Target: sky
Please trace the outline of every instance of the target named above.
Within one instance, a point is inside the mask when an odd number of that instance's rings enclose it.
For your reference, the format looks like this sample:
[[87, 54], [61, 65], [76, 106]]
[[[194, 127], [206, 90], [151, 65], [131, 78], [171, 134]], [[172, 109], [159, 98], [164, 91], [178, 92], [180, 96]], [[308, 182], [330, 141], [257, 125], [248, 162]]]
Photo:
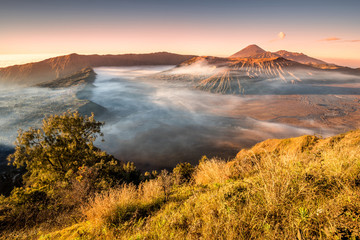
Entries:
[[251, 44], [256, 44], [268, 51], [284, 50], [299, 52], [331, 62], [360, 68], [360, 0], [348, 0], [337, 1], [329, 0], [303, 0], [299, 1], [285, 0], [255, 0], [251, 1], [209, 0], [159, 0], [155, 1], [145, 0], [34, 0], [0, 0], [0, 55], [19, 54], [66, 54], [75, 52], [82, 54], [102, 54], [145, 53], [163, 51], [185, 54], [228, 56]]

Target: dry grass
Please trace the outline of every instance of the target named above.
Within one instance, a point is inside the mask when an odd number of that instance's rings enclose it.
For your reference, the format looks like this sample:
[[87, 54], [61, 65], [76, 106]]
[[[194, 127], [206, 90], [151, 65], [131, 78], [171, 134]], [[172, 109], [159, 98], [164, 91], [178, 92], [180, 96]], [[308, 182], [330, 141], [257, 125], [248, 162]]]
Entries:
[[198, 184], [221, 183], [223, 183], [230, 178], [231, 172], [226, 162], [218, 159], [211, 159], [201, 162], [200, 162], [195, 171], [194, 178], [195, 183]]
[[166, 239], [170, 238], [190, 239], [358, 239], [360, 235], [360, 164], [359, 130], [343, 136], [325, 139], [308, 136], [293, 139], [277, 140], [269, 140], [256, 146], [249, 150], [243, 150], [234, 161], [227, 163], [214, 159], [202, 162], [197, 167], [194, 176], [195, 186], [208, 186], [202, 191], [196, 192], [189, 198], [180, 203], [170, 203], [161, 211], [126, 237], [134, 236], [147, 239]]
[[134, 185], [128, 184], [130, 185], [124, 185], [116, 189], [112, 189], [107, 192], [96, 195], [93, 199], [90, 200], [88, 206], [84, 207], [82, 211], [87, 220], [91, 222], [96, 225], [101, 225], [109, 221], [115, 211], [118, 207], [126, 205], [131, 204], [138, 200], [138, 191]]
[[[360, 239], [360, 130], [343, 135], [325, 139], [306, 136], [298, 138], [281, 140], [269, 140], [250, 149], [241, 151], [235, 160], [228, 163], [217, 159], [203, 161], [196, 167], [192, 183], [180, 185], [172, 185], [170, 173], [163, 173], [156, 179], [145, 182], [139, 186], [127, 185], [96, 196], [83, 211], [90, 224], [85, 223], [50, 235], [50, 239], [68, 236], [89, 239], [299, 239]], [[82, 234], [75, 234], [78, 230]]]
[[82, 210], [83, 216], [95, 226], [100, 226], [108, 224], [112, 224], [122, 222], [138, 216], [135, 215], [144, 210], [145, 212], [139, 214], [147, 214], [146, 211], [152, 212], [151, 209], [165, 198], [164, 185], [163, 178], [160, 177], [157, 179], [145, 181], [138, 186], [131, 184], [126, 184], [119, 187], [97, 195], [89, 201], [89, 202]]

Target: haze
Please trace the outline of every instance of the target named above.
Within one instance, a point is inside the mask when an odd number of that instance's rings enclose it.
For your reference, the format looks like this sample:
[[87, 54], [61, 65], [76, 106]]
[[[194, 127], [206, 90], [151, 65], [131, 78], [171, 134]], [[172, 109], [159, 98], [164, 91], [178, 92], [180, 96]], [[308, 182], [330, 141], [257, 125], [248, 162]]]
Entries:
[[[94, 69], [98, 73], [92, 92], [88, 96], [90, 100], [106, 108], [108, 113], [97, 118], [106, 122], [103, 129], [105, 142], [98, 141], [97, 145], [108, 152], [125, 161], [133, 161], [141, 169], [157, 169], [174, 167], [178, 162], [186, 161], [195, 163], [204, 155], [228, 158], [234, 156], [241, 147], [248, 147], [259, 141], [275, 137], [288, 137], [314, 133], [313, 129], [299, 128], [283, 124], [257, 120], [245, 115], [234, 114], [236, 108], [247, 103], [252, 98], [244, 98], [239, 96], [214, 94], [188, 88], [186, 83], [174, 83], [152, 79], [154, 74], [171, 68], [174, 66], [162, 66], [160, 67], [122, 67], [100, 68]], [[74, 99], [74, 93], [72, 89], [54, 90], [34, 88], [19, 88], [2, 90], [0, 123], [2, 134], [2, 138], [0, 143], [10, 145], [15, 140], [17, 128], [39, 127], [43, 117], [50, 114], [61, 113], [67, 109], [76, 108], [78, 100]]]
[[[102, 148], [120, 159], [127, 161], [134, 161], [141, 169], [166, 168], [171, 167], [182, 161], [195, 163], [204, 155], [216, 155], [224, 157], [229, 157], [236, 153], [240, 148], [250, 146], [256, 142], [267, 138], [295, 136], [314, 133], [313, 130], [293, 127], [288, 125], [256, 120], [245, 115], [240, 116], [233, 113], [236, 107], [247, 103], [250, 99], [237, 96], [214, 94], [188, 88], [186, 83], [154, 80], [152, 74], [166, 70], [171, 69], [171, 66], [157, 67], [100, 68], [94, 69], [98, 74], [90, 100], [108, 109], [109, 115], [105, 116], [106, 125], [103, 129], [105, 142], [98, 142]], [[204, 72], [197, 68], [192, 72], [187, 69], [187, 73]], [[205, 65], [203, 70], [209, 68]]]

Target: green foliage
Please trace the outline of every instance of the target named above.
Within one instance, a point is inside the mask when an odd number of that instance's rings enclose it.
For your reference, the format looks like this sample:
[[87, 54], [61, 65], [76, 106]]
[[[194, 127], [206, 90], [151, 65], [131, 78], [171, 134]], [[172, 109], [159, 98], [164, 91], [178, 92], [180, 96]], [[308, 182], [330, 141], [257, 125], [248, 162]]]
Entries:
[[205, 162], [209, 160], [207, 156], [205, 155], [203, 155], [199, 161], [199, 164]]
[[306, 208], [302, 207], [301, 206], [298, 210], [299, 217], [301, 221], [306, 221], [307, 219], [308, 217], [309, 219], [309, 210]]
[[77, 112], [73, 113], [68, 112], [61, 115], [53, 115], [43, 120], [42, 128], [25, 131], [20, 130], [16, 142], [15, 152], [8, 157], [9, 163], [19, 168], [25, 168], [27, 172], [23, 177], [24, 187], [14, 189], [10, 197], [0, 202], [0, 216], [5, 224], [11, 223], [19, 227], [45, 221], [58, 212], [69, 212], [80, 206], [90, 197], [96, 193], [125, 182], [139, 182], [140, 174], [132, 163], [123, 164], [112, 156], [94, 146], [94, 141], [102, 134], [100, 130], [103, 123], [96, 121], [93, 115], [89, 117], [83, 117]]
[[34, 129], [31, 128], [27, 131], [19, 130], [19, 134], [15, 143], [15, 153], [9, 156], [8, 161], [16, 167], [26, 167], [28, 172], [27, 176], [27, 183], [33, 185], [47, 185], [59, 179], [64, 180], [84, 166], [93, 166], [102, 160], [111, 161], [112, 159], [103, 152], [98, 150], [93, 144], [99, 134], [101, 135], [100, 129], [103, 123], [95, 121], [93, 114], [90, 118], [81, 117], [78, 112], [72, 113], [68, 112], [60, 116], [56, 115], [52, 116], [43, 120], [42, 129]]
[[93, 115], [89, 117], [83, 117], [77, 112], [73, 113], [67, 112], [60, 116], [56, 115], [51, 116], [43, 120], [42, 129], [34, 129], [31, 128], [27, 131], [20, 130], [16, 142], [16, 152], [8, 157], [8, 161], [16, 167], [26, 167], [27, 173], [24, 177], [27, 186], [36, 187], [40, 187], [44, 186], [52, 188], [55, 183], [65, 185], [70, 184], [75, 179], [80, 182], [86, 179], [90, 181], [94, 188], [99, 189], [103, 189], [122, 181], [136, 181], [139, 177], [139, 173], [132, 163], [122, 164], [112, 156], [99, 149], [94, 146], [94, 142], [98, 136], [102, 136], [100, 129], [103, 123], [96, 121]]
[[178, 184], [183, 184], [181, 183], [189, 182], [192, 178], [192, 176], [196, 168], [189, 163], [183, 162], [185, 163], [179, 163], [173, 170], [173, 177], [175, 178], [175, 182]]
[[0, 200], [0, 227], [5, 227], [11, 225], [17, 227], [24, 227], [32, 224], [36, 222], [41, 222], [56, 215], [56, 210], [58, 210], [54, 205], [50, 204], [53, 200], [49, 197], [44, 189], [28, 188], [15, 188], [10, 196], [6, 198]]

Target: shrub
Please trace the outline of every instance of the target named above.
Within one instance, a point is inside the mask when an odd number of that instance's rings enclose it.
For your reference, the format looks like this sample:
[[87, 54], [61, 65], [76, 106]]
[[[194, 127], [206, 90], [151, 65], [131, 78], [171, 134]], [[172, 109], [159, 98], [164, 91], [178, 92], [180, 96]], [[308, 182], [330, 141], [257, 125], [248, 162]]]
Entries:
[[192, 176], [195, 170], [195, 167], [190, 164], [191, 163], [179, 163], [173, 170], [173, 175], [176, 184], [180, 184], [188, 182], [192, 179]]

